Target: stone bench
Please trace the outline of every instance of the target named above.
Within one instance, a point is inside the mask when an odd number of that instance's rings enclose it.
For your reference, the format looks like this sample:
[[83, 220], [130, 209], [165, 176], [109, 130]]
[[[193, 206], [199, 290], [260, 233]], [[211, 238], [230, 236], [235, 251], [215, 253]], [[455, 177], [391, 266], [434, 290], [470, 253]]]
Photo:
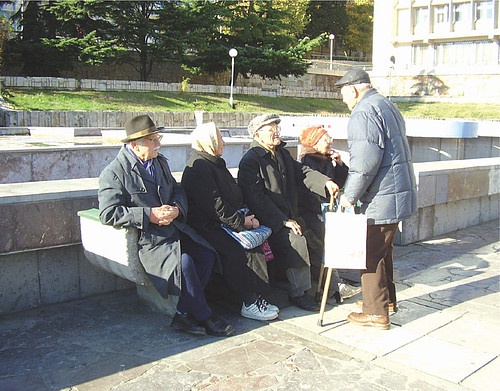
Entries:
[[[5, 228], [0, 238], [0, 314], [48, 305], [126, 289], [138, 289], [139, 295], [143, 294], [141, 285], [120, 276], [101, 267], [95, 267], [86, 256], [81, 239], [94, 255], [103, 253], [87, 244], [89, 240], [81, 238], [80, 218], [90, 225], [89, 231], [106, 232], [102, 235], [96, 234], [96, 240], [102, 241], [108, 233], [119, 234], [118, 245], [106, 238], [101, 247], [115, 254], [119, 251], [132, 253], [127, 247], [127, 232], [103, 225], [89, 216], [81, 218], [76, 213], [97, 207], [98, 178], [84, 178], [20, 183], [0, 184], [0, 221]], [[500, 158], [489, 158], [421, 163], [414, 164], [418, 185], [418, 214], [402, 223], [396, 244], [404, 245], [496, 219], [498, 221], [500, 202]], [[173, 172], [175, 179], [180, 180], [181, 172]], [[236, 169], [231, 169], [232, 174], [236, 175]]]
[[99, 219], [99, 211], [95, 208], [77, 212], [80, 222], [81, 238], [85, 256], [89, 262], [95, 266], [135, 283], [138, 295], [143, 301], [156, 311], [173, 316], [177, 305], [178, 297], [170, 294], [166, 300], [161, 296], [150, 281], [139, 259], [138, 252], [139, 252], [138, 243], [139, 231], [133, 227], [127, 228], [116, 228], [102, 224]]

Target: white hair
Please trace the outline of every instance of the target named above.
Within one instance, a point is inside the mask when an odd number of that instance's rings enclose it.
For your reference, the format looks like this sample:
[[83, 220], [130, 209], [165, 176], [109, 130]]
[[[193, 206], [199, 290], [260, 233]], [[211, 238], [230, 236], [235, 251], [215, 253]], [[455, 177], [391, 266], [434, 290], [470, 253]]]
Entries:
[[367, 90], [373, 88], [372, 84], [370, 83], [358, 83], [360, 84], [355, 84], [356, 88], [360, 90]]

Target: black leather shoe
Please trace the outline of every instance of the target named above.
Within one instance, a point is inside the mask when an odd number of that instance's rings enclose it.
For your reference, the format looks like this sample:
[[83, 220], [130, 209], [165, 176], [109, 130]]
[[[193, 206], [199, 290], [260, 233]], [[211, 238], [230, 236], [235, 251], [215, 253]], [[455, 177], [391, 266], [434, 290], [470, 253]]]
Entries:
[[320, 310], [320, 306], [305, 294], [297, 297], [293, 297], [289, 296], [289, 299], [292, 304], [304, 310], [309, 311], [316, 312]]
[[188, 314], [182, 314], [176, 313], [171, 323], [171, 327], [178, 331], [183, 331], [195, 335], [199, 336], [203, 336], [207, 335], [206, 329], [197, 321]]
[[230, 336], [234, 331], [234, 327], [223, 320], [217, 317], [217, 316], [213, 314], [210, 318], [206, 320], [201, 322], [201, 323], [205, 328], [208, 334], [216, 336]]

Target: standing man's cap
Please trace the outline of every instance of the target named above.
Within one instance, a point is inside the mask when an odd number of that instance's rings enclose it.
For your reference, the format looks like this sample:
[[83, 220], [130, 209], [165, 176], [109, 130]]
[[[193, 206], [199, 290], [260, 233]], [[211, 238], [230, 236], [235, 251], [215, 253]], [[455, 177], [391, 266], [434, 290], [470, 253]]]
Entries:
[[248, 132], [250, 136], [254, 137], [255, 133], [262, 127], [269, 124], [274, 123], [278, 124], [282, 121], [281, 120], [277, 114], [264, 114], [256, 117], [251, 120], [248, 126]]
[[357, 84], [366, 83], [371, 83], [370, 78], [367, 72], [361, 69], [357, 68], [351, 68], [342, 78], [335, 83], [335, 86], [340, 86]]
[[147, 115], [140, 115], [132, 118], [126, 121], [125, 125], [125, 129], [127, 137], [120, 142], [126, 143], [133, 140], [141, 138], [148, 135], [157, 133], [164, 128], [162, 127], [157, 128], [151, 118]]

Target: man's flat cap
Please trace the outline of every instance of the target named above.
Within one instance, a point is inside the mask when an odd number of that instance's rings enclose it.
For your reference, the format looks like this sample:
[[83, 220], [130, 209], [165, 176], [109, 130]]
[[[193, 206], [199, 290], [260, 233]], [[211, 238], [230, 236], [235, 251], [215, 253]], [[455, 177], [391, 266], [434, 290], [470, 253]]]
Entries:
[[279, 124], [281, 120], [277, 114], [264, 114], [256, 117], [251, 120], [248, 126], [248, 132], [250, 136], [254, 137], [255, 133], [262, 127], [269, 124], [274, 123], [275, 123]]
[[357, 68], [351, 68], [344, 76], [335, 83], [335, 86], [339, 86], [350, 85], [365, 83], [371, 83], [370, 78], [367, 72], [361, 69]]

